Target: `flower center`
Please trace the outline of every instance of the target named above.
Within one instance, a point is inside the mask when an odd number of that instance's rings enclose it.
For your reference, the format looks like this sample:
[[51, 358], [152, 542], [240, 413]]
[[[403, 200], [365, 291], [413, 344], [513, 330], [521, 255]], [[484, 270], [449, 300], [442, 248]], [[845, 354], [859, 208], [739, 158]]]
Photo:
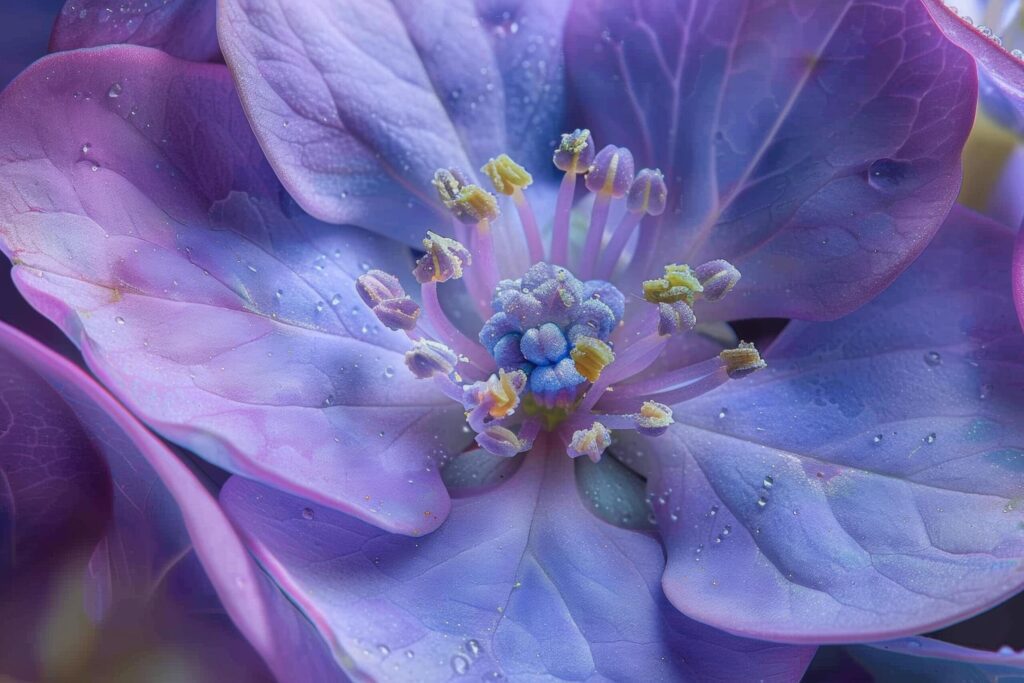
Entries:
[[[648, 372], [672, 336], [690, 331], [697, 324], [693, 306], [699, 298], [713, 303], [727, 294], [741, 276], [726, 260], [711, 261], [692, 268], [678, 263], [665, 266], [662, 276], [647, 280], [630, 300], [647, 309], [626, 319], [626, 297], [610, 280], [617, 270], [648, 261], [653, 226], [643, 223], [644, 217], [663, 213], [668, 195], [662, 174], [654, 168], [636, 171], [630, 150], [610, 145], [596, 152], [588, 130], [566, 133], [554, 154], [554, 165], [564, 172], [547, 245], [524, 191], [532, 182], [531, 174], [503, 154], [481, 168], [497, 192], [510, 198], [518, 215], [519, 231], [500, 220], [500, 200], [455, 169], [439, 169], [432, 182], [452, 218], [451, 238], [429, 231], [413, 273], [421, 288], [421, 303], [412, 300], [396, 276], [373, 269], [357, 280], [357, 291], [387, 328], [405, 331], [413, 343], [406, 355], [407, 368], [418, 378], [432, 380], [443, 393], [463, 406], [478, 446], [496, 455], [512, 456], [529, 449], [541, 429], [558, 432], [570, 457], [585, 455], [596, 461], [612, 441], [612, 430], [631, 429], [656, 437], [674, 423], [672, 406], [765, 366], [755, 348], [744, 343], [702, 363], [660, 374]], [[437, 285], [463, 279], [471, 302], [486, 321], [474, 339], [451, 321], [441, 304]], [[569, 254], [570, 216], [579, 175], [593, 196], [590, 222], [579, 254]], [[622, 216], [614, 230], [605, 230], [616, 203]], [[627, 265], [621, 255], [633, 244], [633, 259]], [[576, 256], [575, 273], [568, 268], [571, 256]]]
[[520, 279], [500, 281], [491, 300], [493, 313], [480, 331], [479, 339], [501, 369], [508, 371], [521, 370], [527, 375], [527, 405], [533, 412], [551, 417], [565, 415], [580, 396], [585, 384], [596, 380], [602, 370], [614, 357], [607, 340], [622, 318], [625, 299], [616, 287], [603, 280], [582, 282], [565, 268], [542, 262], [531, 266]]

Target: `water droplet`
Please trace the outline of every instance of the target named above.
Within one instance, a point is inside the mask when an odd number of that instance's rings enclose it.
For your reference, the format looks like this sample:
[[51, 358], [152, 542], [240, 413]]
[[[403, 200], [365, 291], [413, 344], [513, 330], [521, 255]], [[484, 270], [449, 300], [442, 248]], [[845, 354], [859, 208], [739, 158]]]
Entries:
[[113, 83], [107, 93], [109, 98], [118, 98], [123, 91], [123, 86], [119, 83]]
[[282, 289], [278, 289], [275, 293], [275, 298], [279, 300], [281, 300], [283, 296], [283, 291]]
[[774, 484], [774, 479], [770, 476], [765, 476], [763, 481], [763, 485], [765, 489], [771, 489]]
[[889, 191], [898, 187], [906, 178], [909, 172], [909, 165], [903, 162], [899, 162], [892, 159], [884, 158], [872, 162], [868, 170], [868, 183], [877, 190]]
[[720, 419], [724, 419], [727, 415], [728, 411], [727, 408], [723, 407], [724, 408], [721, 408], [718, 414], [718, 418]]
[[713, 505], [710, 509], [708, 513], [708, 515], [713, 517], [713, 516], [717, 515], [719, 508], [717, 505]]
[[933, 432], [934, 433], [929, 433], [925, 438], [924, 440], [926, 444], [932, 444], [936, 441], [937, 435]]
[[991, 384], [982, 384], [980, 388], [979, 398], [983, 400], [988, 398], [992, 391], [993, 387]]
[[762, 509], [766, 507], [768, 500], [766, 497], [763, 496], [758, 498], [757, 502], [757, 506]]
[[723, 529], [721, 533], [721, 536], [725, 537], [731, 534], [731, 527], [730, 525], [726, 525]]
[[451, 667], [455, 674], [460, 675], [464, 675], [468, 672], [470, 664], [469, 660], [464, 656], [460, 654], [455, 654], [451, 660]]
[[389, 366], [384, 369], [383, 374], [385, 378], [390, 378], [394, 377], [395, 373], [395, 369]]
[[334, 294], [331, 299], [330, 302], [331, 306], [334, 307], [338, 306], [341, 302], [341, 298], [339, 294]]
[[466, 650], [474, 659], [480, 656], [481, 650], [481, 646], [479, 642], [475, 639], [471, 639], [465, 642], [465, 648]]
[[81, 146], [81, 150], [83, 154], [84, 154], [88, 153], [91, 149], [92, 148], [91, 143], [86, 142]]
[[115, 322], [119, 325], [124, 325], [126, 322], [124, 318], [120, 316], [116, 316], [118, 317], [115, 317]]
[[1014, 49], [1010, 51], [1010, 55], [1020, 60], [1024, 60], [1024, 51], [1018, 49]]
[[405, 653], [406, 659], [412, 659], [416, 656], [415, 655], [414, 651], [410, 650], [405, 651]]
[[97, 164], [92, 164], [90, 170], [93, 172], [97, 172], [100, 168], [101, 167]]
[[929, 351], [924, 354], [924, 360], [927, 365], [931, 367], [936, 367], [940, 365], [942, 361], [941, 355], [935, 351]]
[[304, 519], [309, 520], [314, 520], [314, 512], [312, 508], [307, 507], [302, 510], [302, 515]]
[[872, 443], [876, 445], [880, 443], [883, 439], [883, 435], [881, 434], [876, 434], [876, 435], [872, 437]]
[[377, 645], [377, 649], [380, 653], [382, 657], [386, 657], [390, 655], [391, 651], [387, 645], [383, 644]]

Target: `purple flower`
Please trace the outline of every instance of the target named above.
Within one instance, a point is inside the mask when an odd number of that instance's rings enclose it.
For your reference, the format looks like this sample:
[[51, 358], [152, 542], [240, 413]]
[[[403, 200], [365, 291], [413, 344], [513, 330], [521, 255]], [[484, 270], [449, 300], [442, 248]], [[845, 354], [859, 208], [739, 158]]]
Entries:
[[0, 324], [0, 540], [0, 624], [0, 672], [26, 680], [58, 675], [77, 680], [132, 671], [134, 676], [160, 678], [173, 669], [195, 681], [241, 676], [248, 680], [269, 680], [268, 668], [281, 680], [329, 680], [331, 666], [326, 647], [293, 606], [282, 597], [248, 555], [240, 537], [196, 475], [79, 368], [4, 324]]
[[[434, 681], [451, 677], [794, 680], [819, 643], [860, 642], [913, 634], [966, 617], [1018, 591], [1024, 582], [1022, 397], [1024, 346], [1006, 287], [1012, 237], [1005, 229], [952, 205], [959, 185], [959, 154], [975, 111], [974, 62], [944, 38], [918, 1], [649, 3], [524, 1], [507, 5], [226, 0], [219, 4], [220, 46], [230, 67], [181, 61], [146, 47], [122, 46], [62, 53], [39, 62], [0, 96], [0, 237], [24, 296], [70, 335], [97, 376], [160, 434], [235, 474], [220, 491], [220, 503], [263, 568], [324, 638], [340, 670], [351, 676]], [[795, 318], [768, 350], [744, 343], [724, 321], [769, 316]]]

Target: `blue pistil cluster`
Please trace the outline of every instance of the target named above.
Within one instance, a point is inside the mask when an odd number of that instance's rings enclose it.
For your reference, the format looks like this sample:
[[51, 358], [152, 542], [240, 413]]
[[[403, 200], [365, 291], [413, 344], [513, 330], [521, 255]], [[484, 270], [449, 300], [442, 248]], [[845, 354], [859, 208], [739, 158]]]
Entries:
[[576, 401], [588, 379], [573, 359], [574, 351], [592, 347], [594, 340], [605, 343], [622, 318], [625, 302], [622, 293], [607, 281], [599, 280], [581, 281], [565, 268], [541, 262], [530, 267], [521, 279], [500, 281], [492, 300], [493, 314], [480, 330], [479, 339], [495, 360], [498, 367], [507, 371], [522, 370], [528, 377], [528, 392], [534, 403], [545, 408], [567, 408]]

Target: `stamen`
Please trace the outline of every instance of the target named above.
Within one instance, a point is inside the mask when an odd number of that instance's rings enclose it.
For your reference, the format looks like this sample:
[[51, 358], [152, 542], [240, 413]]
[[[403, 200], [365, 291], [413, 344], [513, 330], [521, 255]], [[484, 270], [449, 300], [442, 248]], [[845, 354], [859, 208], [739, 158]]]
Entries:
[[597, 154], [585, 179], [585, 186], [596, 195], [580, 265], [581, 274], [587, 278], [597, 260], [608, 216], [611, 199], [625, 196], [633, 181], [634, 165], [632, 154], [627, 149], [608, 145]]
[[574, 459], [584, 454], [595, 463], [599, 461], [604, 451], [611, 443], [611, 432], [602, 424], [596, 421], [588, 428], [575, 431], [567, 450], [568, 455]]
[[693, 270], [694, 274], [701, 283], [703, 289], [702, 296], [707, 301], [718, 301], [731, 291], [740, 279], [741, 274], [730, 262], [721, 259], [705, 262]]
[[362, 300], [372, 311], [383, 325], [393, 330], [411, 331], [415, 328], [420, 314], [420, 307], [406, 294], [397, 277], [388, 273], [374, 269], [358, 277], [356, 281], [356, 290]]
[[532, 176], [521, 166], [516, 163], [507, 154], [503, 154], [489, 160], [481, 169], [491, 180], [497, 192], [512, 196], [516, 190], [525, 188], [532, 184]]
[[528, 444], [521, 440], [509, 429], [502, 426], [492, 426], [477, 434], [475, 441], [480, 447], [492, 454], [502, 457], [512, 457], [529, 448], [533, 444]]
[[575, 341], [575, 346], [570, 355], [576, 366], [577, 371], [592, 383], [597, 381], [605, 367], [609, 365], [616, 358], [610, 346], [601, 340], [591, 337], [581, 337]]
[[419, 340], [410, 351], [405, 352], [405, 363], [414, 376], [420, 379], [426, 379], [436, 375], [451, 376], [454, 372], [459, 359], [456, 353], [443, 344], [432, 340]]
[[426, 254], [417, 261], [413, 273], [417, 280], [422, 284], [430, 282], [442, 282], [463, 277], [463, 264], [468, 265], [472, 263], [472, 257], [469, 251], [458, 241], [438, 235], [428, 230], [427, 237], [422, 242]]
[[696, 316], [692, 308], [685, 301], [678, 301], [671, 303], [658, 303], [659, 318], [658, 327], [658, 334], [664, 336], [672, 335], [691, 330], [697, 324]]
[[659, 215], [664, 212], [667, 200], [667, 188], [661, 171], [657, 169], [642, 169], [637, 175], [632, 184], [627, 195], [627, 212], [623, 216], [608, 242], [602, 251], [600, 261], [596, 272], [598, 277], [609, 278], [613, 273], [617, 262], [630, 238], [645, 215]]
[[489, 160], [481, 169], [491, 180], [494, 187], [497, 192], [511, 196], [516, 207], [526, 240], [531, 265], [544, 259], [543, 244], [532, 208], [526, 198], [523, 190], [532, 183], [532, 176], [522, 167], [505, 154]]
[[556, 201], [551, 250], [551, 260], [554, 264], [568, 265], [569, 223], [577, 174], [586, 173], [595, 157], [595, 148], [589, 129], [577, 129], [571, 133], [562, 134], [561, 143], [554, 153], [553, 162], [556, 167], [565, 172]]
[[653, 437], [660, 436], [674, 423], [673, 412], [667, 405], [653, 401], [647, 401], [642, 404], [640, 411], [634, 417], [636, 430], [642, 434]]
[[470, 384], [464, 388], [462, 402], [467, 411], [467, 420], [474, 431], [481, 431], [492, 421], [501, 420], [513, 414], [520, 404], [520, 395], [527, 386], [527, 374], [520, 370], [509, 372], [500, 369], [497, 375], [492, 374], [488, 379]]
[[726, 366], [726, 371], [730, 379], [739, 379], [767, 366], [761, 357], [754, 344], [741, 341], [737, 348], [722, 351], [719, 356]]
[[421, 289], [421, 295], [425, 312], [436, 337], [460, 355], [468, 358], [473, 365], [482, 370], [489, 371], [493, 366], [493, 359], [476, 343], [467, 337], [451, 323], [440, 304], [437, 293], [437, 282], [429, 281], [422, 284]]
[[692, 306], [696, 297], [703, 289], [700, 282], [687, 265], [671, 264], [664, 267], [664, 277], [658, 279], [645, 281], [643, 285], [643, 295], [648, 302], [669, 304], [675, 302], [682, 301]]
[[456, 169], [440, 169], [436, 171], [432, 182], [442, 202], [455, 218], [466, 224], [478, 223], [484, 220], [494, 220], [498, 215], [497, 199], [477, 185], [469, 183], [464, 175]]

